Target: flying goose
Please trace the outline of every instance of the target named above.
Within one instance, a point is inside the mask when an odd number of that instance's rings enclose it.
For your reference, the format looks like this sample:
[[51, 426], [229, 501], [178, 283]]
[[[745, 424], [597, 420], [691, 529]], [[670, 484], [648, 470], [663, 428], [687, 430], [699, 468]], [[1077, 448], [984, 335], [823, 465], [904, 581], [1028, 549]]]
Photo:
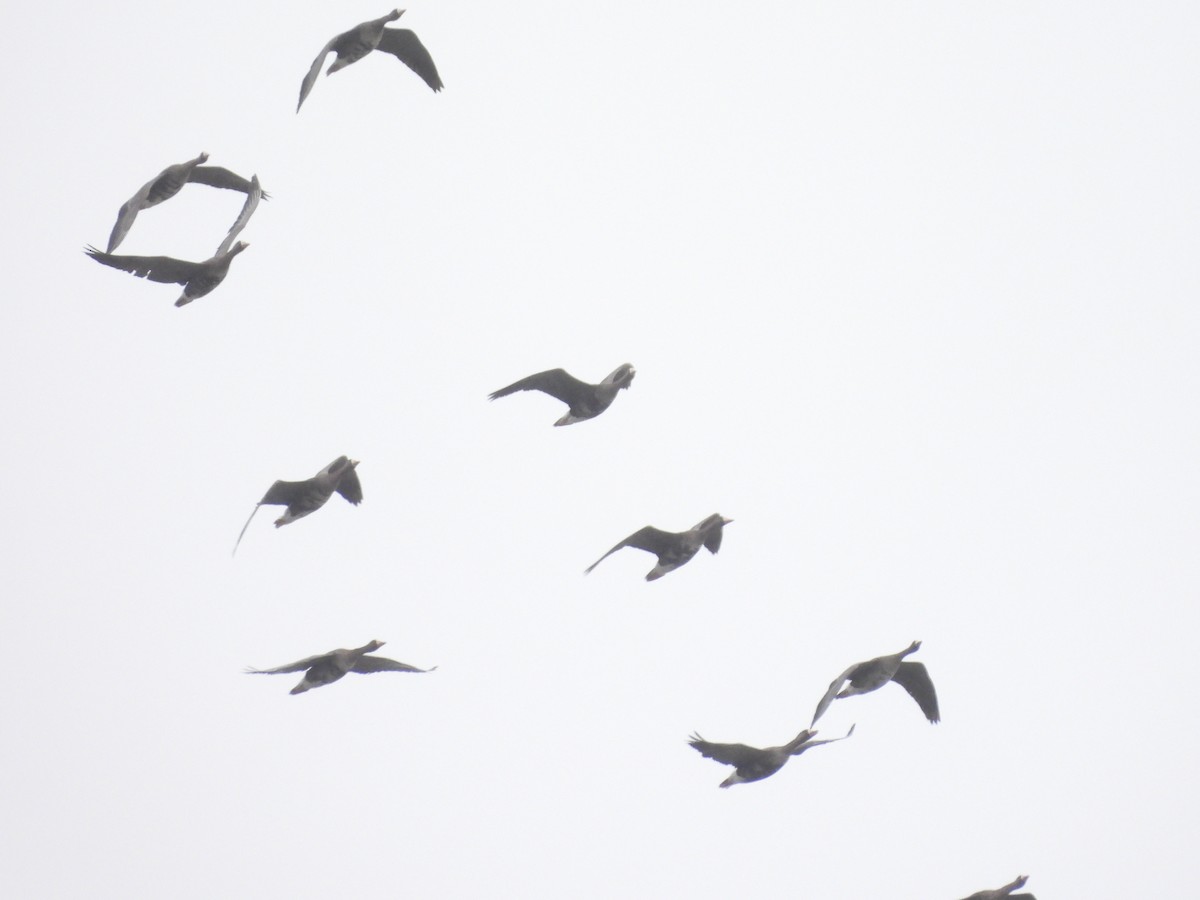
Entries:
[[1022, 888], [1028, 880], [1028, 876], [1018, 876], [1014, 881], [1007, 885], [997, 889], [976, 892], [963, 900], [1003, 900], [1007, 898], [1011, 900], [1035, 900], [1035, 896], [1029, 893], [1013, 894], [1012, 891]]
[[365, 674], [387, 671], [424, 673], [433, 671], [436, 667], [426, 670], [387, 658], [365, 655], [382, 647], [384, 642], [373, 640], [364, 646], [353, 649], [336, 649], [320, 655], [312, 656], [290, 664], [264, 670], [248, 667], [245, 671], [249, 674], [281, 674], [305, 671], [304, 677], [289, 693], [297, 694], [335, 682], [350, 672]]
[[718, 514], [712, 514], [691, 529], [680, 533], [667, 532], [649, 525], [632, 534], [616, 545], [585, 570], [585, 574], [589, 573], [607, 557], [621, 548], [630, 547], [647, 551], [658, 556], [658, 564], [644, 577], [648, 581], [655, 580], [688, 562], [702, 546], [714, 554], [718, 552], [722, 539], [723, 527], [733, 521]]
[[[106, 248], [106, 253], [112, 253], [120, 244], [132, 226], [136, 217], [140, 211], [157, 205], [174, 196], [189, 182], [251, 194], [255, 184], [223, 167], [201, 165], [210, 157], [202, 152], [199, 156], [186, 162], [170, 165], [148, 182], [129, 200], [121, 207]], [[263, 199], [269, 199], [269, 194], [262, 192]]]
[[330, 40], [319, 53], [302, 83], [297, 112], [312, 89], [328, 52], [336, 52], [337, 57], [327, 71], [329, 75], [360, 60], [374, 50], [380, 50], [394, 55], [418, 75], [435, 93], [443, 89], [443, 85], [431, 56], [412, 30], [385, 27], [388, 22], [396, 21], [405, 10], [396, 9], [382, 18], [362, 23]]
[[633, 366], [627, 363], [620, 366], [607, 376], [600, 384], [594, 385], [579, 380], [561, 368], [552, 369], [529, 376], [490, 394], [488, 399], [493, 400], [519, 391], [534, 390], [543, 392], [567, 404], [570, 411], [553, 424], [562, 426], [592, 418], [605, 411], [612, 403], [620, 390], [628, 388], [636, 372]]
[[89, 246], [85, 248], [85, 253], [98, 262], [159, 283], [173, 283], [185, 285], [183, 292], [175, 303], [178, 308], [213, 291], [226, 277], [233, 258], [250, 245], [244, 241], [232, 242], [248, 222], [263, 194], [255, 175], [251, 180], [251, 187], [241, 212], [214, 255], [208, 259], [197, 263], [165, 256], [142, 256], [114, 255]]
[[242, 538], [255, 514], [262, 505], [285, 505], [285, 513], [273, 523], [278, 528], [310, 514], [321, 508], [335, 491], [355, 506], [363, 500], [362, 488], [355, 470], [359, 462], [344, 456], [340, 456], [311, 478], [304, 481], [294, 482], [277, 480], [258, 503], [244, 525], [233, 550], [234, 555]]
[[841, 738], [813, 741], [817, 732], [806, 729], [789, 742], [781, 746], [765, 748], [757, 748], [742, 744], [715, 743], [706, 741], [694, 733], [689, 739], [689, 744], [705, 757], [736, 767], [735, 772], [726, 778], [719, 786], [725, 789], [735, 784], [757, 781], [766, 778], [780, 770], [792, 756], [796, 756], [813, 747], [846, 739], [855, 731], [853, 725], [846, 735]]
[[[908, 648], [898, 653], [877, 658], [851, 666], [833, 681], [819, 703], [812, 721], [814, 725], [833, 700], [874, 691], [891, 681], [898, 683], [911, 695], [931, 723], [936, 723], [940, 720], [936, 691], [924, 664], [904, 661], [905, 657], [917, 651], [921, 645], [921, 641], [914, 641]], [[842, 686], [848, 679], [851, 685], [843, 690]]]

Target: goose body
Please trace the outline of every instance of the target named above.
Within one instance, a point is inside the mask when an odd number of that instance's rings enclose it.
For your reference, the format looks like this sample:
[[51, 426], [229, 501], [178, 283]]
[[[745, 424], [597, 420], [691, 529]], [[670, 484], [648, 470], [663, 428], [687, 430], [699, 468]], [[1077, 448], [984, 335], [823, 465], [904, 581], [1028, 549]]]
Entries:
[[[812, 721], [813, 725], [821, 717], [833, 700], [874, 691], [893, 681], [902, 686], [913, 698], [931, 723], [937, 723], [940, 719], [936, 691], [923, 663], [906, 662], [904, 658], [920, 649], [921, 641], [914, 641], [909, 647], [898, 653], [880, 657], [853, 665], [835, 679], [819, 702]], [[848, 681], [850, 686], [842, 688]]]
[[358, 61], [377, 49], [395, 56], [418, 75], [435, 93], [443, 89], [443, 85], [431, 56], [414, 32], [408, 29], [386, 28], [387, 24], [399, 18], [405, 11], [397, 9], [382, 18], [361, 23], [353, 28], [334, 37], [322, 49], [312, 64], [302, 83], [297, 109], [297, 113], [314, 86], [328, 52], [334, 52], [338, 55], [327, 71], [329, 75]]
[[350, 649], [337, 649], [288, 664], [268, 669], [247, 668], [246, 672], [252, 674], [281, 674], [305, 671], [303, 678], [289, 693], [297, 694], [335, 682], [350, 672], [365, 674], [387, 671], [422, 673], [433, 671], [436, 667], [426, 670], [386, 658], [366, 655], [383, 646], [384, 642], [373, 640], [361, 647]]
[[185, 288], [175, 303], [175, 307], [181, 307], [213, 291], [227, 276], [232, 260], [250, 245], [246, 242], [234, 240], [248, 222], [263, 195], [257, 176], [252, 176], [247, 198], [240, 213], [214, 255], [206, 260], [195, 262], [164, 256], [145, 256], [117, 255], [90, 247], [85, 247], [85, 253], [97, 262], [156, 282], [181, 284]]
[[853, 725], [848, 733], [841, 738], [813, 741], [818, 732], [806, 729], [786, 744], [774, 747], [758, 748], [743, 744], [715, 743], [706, 741], [695, 733], [689, 740], [689, 744], [703, 756], [735, 767], [735, 772], [726, 778], [719, 786], [724, 789], [736, 784], [761, 780], [778, 772], [792, 756], [796, 756], [813, 747], [846, 739], [852, 735], [854, 730]]
[[733, 521], [714, 513], [686, 532], [674, 533], [647, 526], [630, 535], [612, 548], [584, 571], [589, 574], [597, 565], [614, 552], [625, 547], [631, 547], [655, 554], [658, 558], [657, 565], [644, 577], [648, 581], [655, 580], [687, 563], [703, 546], [714, 554], [720, 549], [723, 533], [723, 527]]
[[976, 892], [963, 900], [1013, 900], [1035, 900], [1034, 894], [1026, 893], [1017, 894], [1011, 893], [1025, 886], [1029, 876], [1019, 876], [1009, 884], [997, 889]]
[[[202, 153], [197, 157], [186, 162], [170, 165], [149, 181], [130, 199], [121, 208], [111, 233], [105, 252], [111, 254], [123, 240], [131, 228], [139, 212], [157, 205], [174, 196], [188, 183], [196, 183], [218, 188], [234, 190], [250, 195], [256, 184], [223, 167], [202, 165], [208, 158], [208, 153]], [[263, 191], [261, 195], [264, 199], [269, 199], [269, 195]]]
[[254, 515], [262, 505], [282, 505], [286, 507], [285, 512], [274, 522], [276, 529], [319, 510], [336, 492], [353, 505], [358, 505], [363, 499], [362, 488], [356, 472], [358, 461], [340, 456], [310, 479], [294, 482], [279, 480], [272, 485], [255, 507], [243, 528], [235, 545], [234, 554]]
[[568, 404], [569, 411], [553, 424], [560, 427], [596, 417], [611, 405], [620, 391], [628, 388], [636, 372], [631, 364], [622, 364], [598, 384], [591, 384], [581, 381], [560, 368], [544, 371], [519, 380], [490, 394], [488, 399], [493, 400], [521, 391], [537, 390]]

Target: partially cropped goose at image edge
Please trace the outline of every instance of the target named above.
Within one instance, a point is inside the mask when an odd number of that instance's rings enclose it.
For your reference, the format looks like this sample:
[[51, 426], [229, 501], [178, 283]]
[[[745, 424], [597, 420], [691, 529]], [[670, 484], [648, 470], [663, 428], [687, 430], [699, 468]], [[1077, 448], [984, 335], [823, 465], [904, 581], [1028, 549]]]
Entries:
[[786, 744], [774, 747], [758, 748], [743, 744], [715, 743], [706, 741], [695, 733], [689, 739], [689, 744], [705, 757], [736, 767], [735, 772], [726, 778], [719, 786], [724, 789], [736, 784], [761, 780], [778, 772], [791, 757], [800, 755], [806, 750], [819, 745], [840, 741], [850, 737], [854, 731], [854, 725], [843, 737], [816, 741], [812, 740], [818, 732], [806, 729]]
[[376, 49], [393, 55], [418, 75], [433, 91], [438, 92], [444, 87], [431, 56], [412, 30], [384, 27], [399, 18], [405, 10], [396, 9], [384, 17], [362, 23], [330, 40], [322, 49], [312, 64], [302, 83], [297, 109], [297, 113], [314, 86], [322, 65], [329, 52], [336, 52], [337, 57], [326, 72], [328, 76], [358, 61]]
[[567, 404], [569, 408], [568, 412], [555, 422], [555, 426], [564, 426], [596, 417], [609, 408], [620, 391], [628, 388], [636, 373], [633, 366], [627, 363], [614, 370], [600, 384], [590, 384], [577, 379], [561, 368], [552, 369], [529, 376], [489, 394], [489, 401], [521, 391], [540, 391]]
[[[153, 207], [173, 197], [189, 182], [250, 194], [254, 187], [254, 183], [223, 167], [202, 165], [209, 157], [208, 153], [202, 153], [194, 159], [181, 163], [170, 165], [149, 181], [129, 200], [120, 209], [106, 248], [107, 253], [113, 253], [128, 233], [140, 211]], [[269, 195], [264, 190], [261, 195], [263, 199], [269, 199]]]
[[[905, 689], [917, 703], [930, 723], [937, 723], [940, 719], [936, 691], [924, 664], [904, 661], [905, 657], [917, 651], [921, 645], [921, 641], [913, 641], [909, 647], [898, 653], [879, 657], [853, 665], [835, 679], [819, 702], [812, 721], [814, 725], [834, 700], [874, 691], [893, 681]], [[842, 686], [848, 680], [851, 685], [843, 690]]]
[[658, 563], [644, 578], [648, 581], [653, 581], [678, 568], [692, 559], [702, 546], [715, 555], [721, 546], [724, 526], [733, 522], [719, 514], [712, 514], [687, 531], [678, 533], [667, 532], [651, 526], [644, 527], [621, 541], [585, 570], [585, 574], [589, 573], [610, 555], [626, 546], [656, 554]]
[[113, 255], [89, 246], [85, 248], [85, 253], [101, 264], [128, 272], [155, 282], [180, 284], [184, 286], [183, 294], [175, 301], [175, 307], [181, 307], [211, 292], [222, 283], [228, 273], [232, 259], [249, 246], [246, 242], [234, 240], [247, 224], [263, 194], [256, 175], [251, 178], [251, 187], [240, 214], [213, 256], [206, 260], [195, 262], [164, 256]]
[[296, 662], [268, 669], [246, 668], [246, 674], [283, 674], [305, 671], [304, 677], [289, 693], [297, 694], [338, 681], [348, 673], [369, 674], [388, 671], [423, 673], [434, 671], [437, 667], [422, 669], [391, 659], [367, 655], [383, 646], [385, 642], [374, 640], [361, 647], [350, 649], [338, 649], [303, 659]]
[[1035, 900], [1034, 895], [1029, 893], [1014, 894], [1013, 891], [1025, 886], [1029, 876], [1019, 876], [1009, 884], [997, 889], [976, 892], [963, 900], [1006, 900]]
[[311, 478], [296, 482], [276, 480], [256, 505], [238, 537], [233, 551], [234, 555], [253, 517], [262, 505], [284, 505], [286, 509], [283, 515], [274, 522], [276, 529], [319, 510], [336, 492], [353, 505], [358, 505], [363, 500], [363, 491], [356, 471], [359, 461], [340, 456]]

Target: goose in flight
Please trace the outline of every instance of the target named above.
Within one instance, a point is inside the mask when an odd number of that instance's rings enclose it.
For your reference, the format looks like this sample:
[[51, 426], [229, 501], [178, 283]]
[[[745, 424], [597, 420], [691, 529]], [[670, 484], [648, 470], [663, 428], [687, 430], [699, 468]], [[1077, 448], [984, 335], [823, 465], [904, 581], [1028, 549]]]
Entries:
[[352, 649], [338, 649], [303, 659], [293, 663], [268, 669], [246, 668], [246, 674], [281, 674], [305, 671], [304, 677], [289, 693], [297, 694], [335, 682], [350, 672], [365, 674], [388, 671], [423, 673], [433, 671], [436, 667], [426, 670], [386, 658], [366, 655], [384, 646], [384, 642], [373, 640], [361, 647]]
[[536, 390], [547, 394], [567, 404], [570, 410], [554, 424], [560, 427], [598, 416], [610, 406], [620, 390], [628, 389], [636, 371], [629, 363], [620, 366], [611, 373], [599, 384], [593, 385], [579, 380], [560, 368], [545, 371], [524, 378], [490, 394], [488, 399], [493, 400], [519, 391]]
[[414, 32], [408, 29], [386, 28], [387, 23], [396, 21], [405, 11], [396, 9], [382, 18], [362, 23], [330, 40], [319, 53], [302, 83], [297, 110], [297, 114], [313, 87], [328, 53], [336, 51], [337, 57], [327, 71], [329, 75], [358, 61], [376, 49], [392, 54], [417, 74], [435, 93], [443, 89], [443, 85], [431, 56]]
[[1019, 876], [1013, 882], [998, 889], [976, 892], [963, 900], [1006, 900], [1035, 900], [1035, 896], [1029, 893], [1014, 894], [1013, 891], [1025, 886], [1029, 876]]
[[[905, 657], [917, 651], [921, 645], [921, 641], [914, 641], [908, 648], [898, 653], [877, 658], [851, 666], [833, 681], [819, 703], [812, 721], [814, 725], [833, 700], [874, 691], [892, 681], [902, 686], [916, 701], [931, 724], [940, 721], [936, 691], [924, 664], [904, 661]], [[843, 690], [842, 685], [848, 680], [851, 685]]]
[[658, 564], [644, 577], [648, 581], [655, 580], [690, 561], [702, 546], [714, 554], [718, 553], [723, 533], [723, 527], [733, 521], [718, 514], [712, 514], [688, 531], [677, 533], [667, 532], [651, 526], [646, 526], [621, 541], [585, 570], [585, 574], [589, 573], [603, 560], [621, 548], [630, 547], [647, 551], [658, 556]]
[[[113, 253], [126, 236], [140, 211], [157, 205], [176, 195], [189, 182], [238, 191], [249, 195], [254, 188], [254, 183], [223, 167], [202, 165], [210, 156], [202, 152], [197, 158], [181, 163], [170, 165], [148, 182], [129, 200], [121, 207], [106, 248], [106, 253]], [[269, 194], [261, 192], [262, 199], [269, 199]]]
[[846, 735], [841, 738], [813, 741], [817, 732], [806, 729], [786, 744], [777, 747], [757, 748], [743, 744], [715, 743], [706, 741], [694, 733], [689, 739], [689, 744], [705, 757], [736, 767], [735, 772], [726, 778], [719, 786], [725, 789], [735, 784], [757, 781], [766, 778], [780, 770], [792, 756], [796, 756], [813, 747], [846, 739], [854, 733], [853, 725]]
[[91, 258], [103, 264], [156, 282], [181, 284], [185, 289], [174, 305], [180, 307], [213, 291], [227, 276], [233, 258], [249, 246], [246, 242], [234, 240], [248, 222], [263, 194], [255, 175], [251, 180], [251, 187], [241, 212], [214, 255], [207, 260], [195, 262], [164, 256], [145, 256], [115, 255], [89, 246], [84, 249]]
[[258, 503], [244, 525], [233, 550], [234, 555], [255, 513], [263, 505], [285, 505], [285, 513], [273, 523], [278, 528], [314, 512], [323, 506], [335, 492], [354, 505], [358, 505], [363, 499], [361, 484], [355, 470], [359, 462], [344, 456], [340, 456], [310, 479], [297, 482], [277, 480]]

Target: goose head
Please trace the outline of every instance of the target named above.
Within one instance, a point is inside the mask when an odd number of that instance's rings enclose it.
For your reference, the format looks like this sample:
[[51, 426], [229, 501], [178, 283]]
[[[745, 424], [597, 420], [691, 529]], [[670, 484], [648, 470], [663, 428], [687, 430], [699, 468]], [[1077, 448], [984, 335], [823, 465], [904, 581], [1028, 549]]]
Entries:
[[635, 367], [627, 363], [620, 366], [611, 373], [604, 379], [604, 383], [617, 385], [621, 389], [627, 389], [636, 373]]

